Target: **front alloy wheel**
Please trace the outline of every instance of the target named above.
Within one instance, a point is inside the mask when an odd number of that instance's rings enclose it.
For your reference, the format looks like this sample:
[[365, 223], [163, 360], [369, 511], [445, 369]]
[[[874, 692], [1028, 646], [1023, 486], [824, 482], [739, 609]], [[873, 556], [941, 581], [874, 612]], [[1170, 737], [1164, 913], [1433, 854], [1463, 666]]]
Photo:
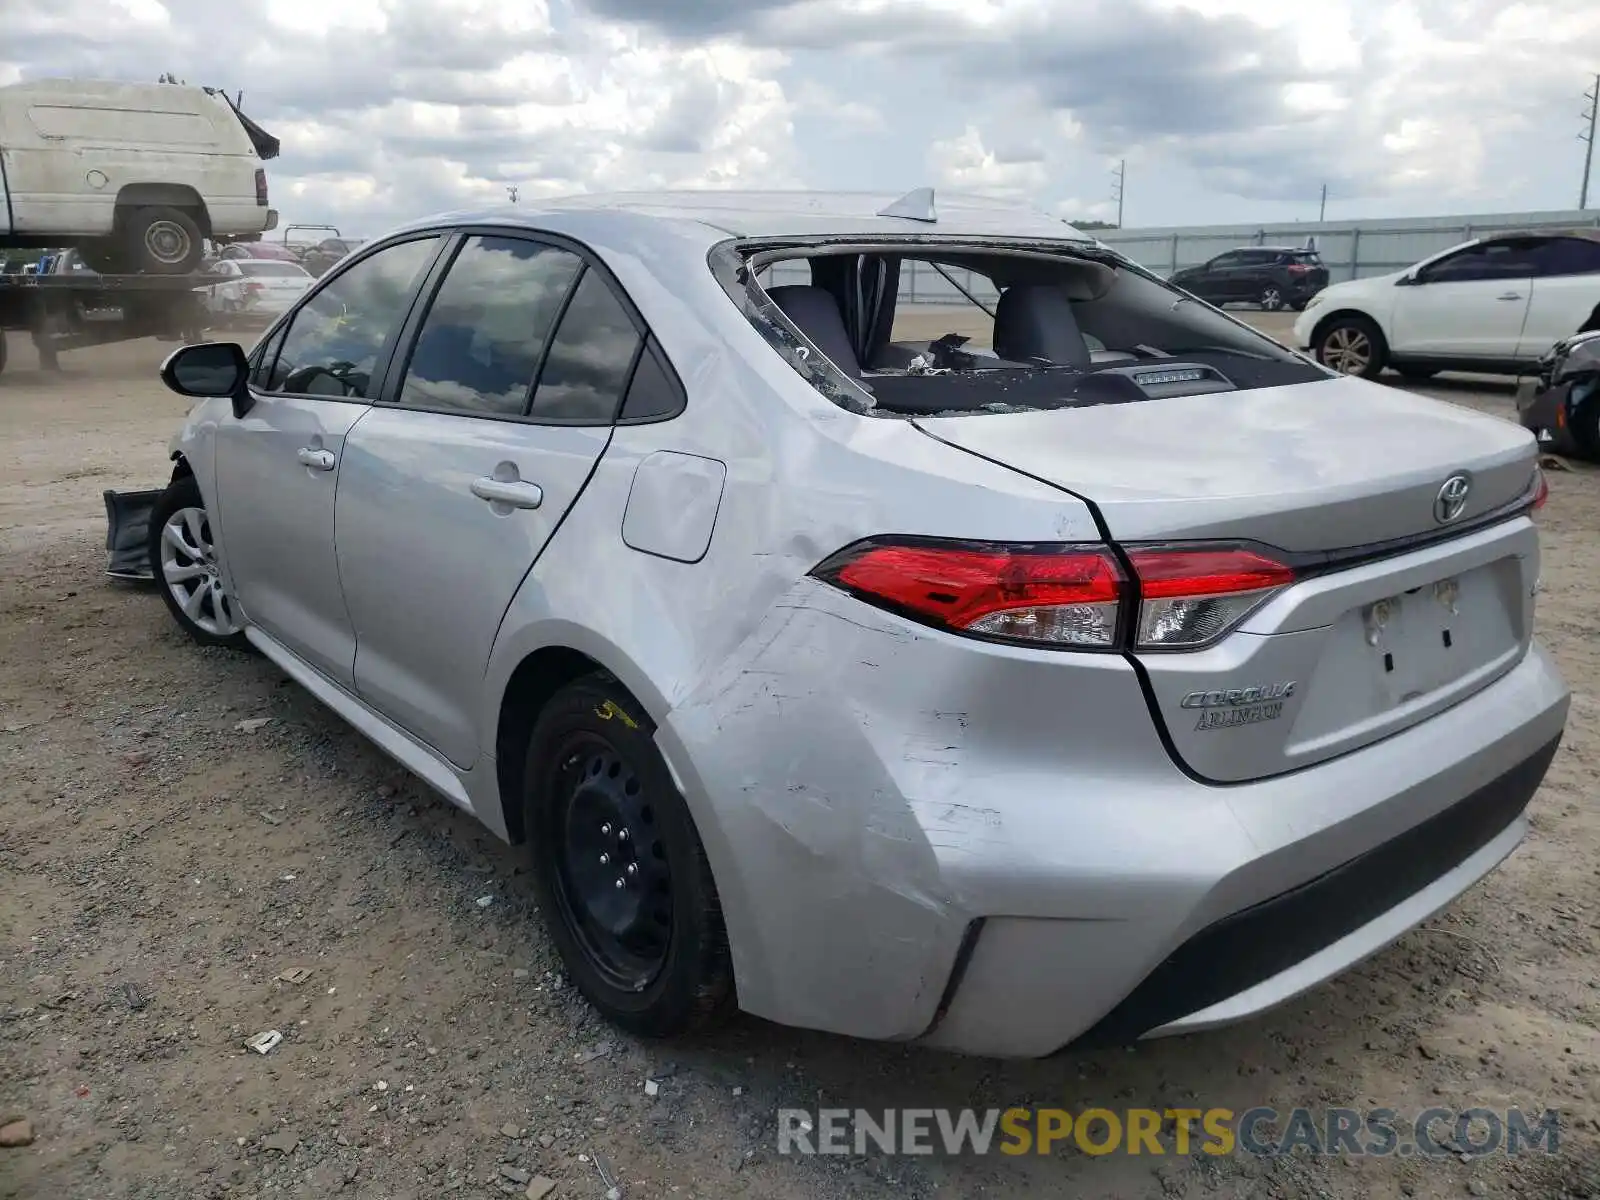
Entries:
[[1362, 318], [1340, 318], [1321, 333], [1316, 345], [1316, 357], [1322, 364], [1339, 373], [1371, 380], [1377, 378], [1383, 369], [1387, 353], [1382, 337], [1375, 326]]
[[1276, 312], [1281, 310], [1286, 306], [1282, 291], [1276, 285], [1268, 285], [1264, 290], [1260, 298], [1260, 307], [1266, 312]]
[[211, 526], [198, 486], [192, 476], [174, 480], [157, 503], [150, 519], [149, 557], [158, 588], [172, 615], [189, 636], [203, 645], [244, 646], [244, 621], [222, 578], [216, 554]]

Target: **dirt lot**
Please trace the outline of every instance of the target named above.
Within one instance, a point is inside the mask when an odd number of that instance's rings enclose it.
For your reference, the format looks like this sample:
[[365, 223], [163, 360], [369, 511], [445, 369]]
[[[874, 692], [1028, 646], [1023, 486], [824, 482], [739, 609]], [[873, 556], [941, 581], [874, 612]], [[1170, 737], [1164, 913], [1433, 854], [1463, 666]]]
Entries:
[[[556, 1180], [555, 1200], [606, 1195], [594, 1158], [604, 1156], [627, 1198], [1190, 1197], [1600, 1196], [1593, 1149], [1600, 1138], [1600, 814], [1595, 805], [1600, 680], [1600, 474], [1584, 469], [1551, 473], [1540, 626], [1576, 689], [1568, 737], [1534, 806], [1532, 837], [1506, 866], [1433, 923], [1352, 974], [1244, 1028], [1086, 1057], [1003, 1065], [789, 1031], [751, 1020], [694, 1044], [639, 1045], [604, 1028], [561, 983], [530, 902], [520, 857], [412, 781], [259, 658], [198, 650], [179, 637], [156, 596], [105, 580], [101, 491], [163, 482], [165, 442], [185, 408], [154, 380], [163, 347], [150, 342], [67, 356], [61, 377], [35, 374], [30, 348], [14, 338], [11, 369], [0, 383], [0, 1057], [0, 1119], [31, 1119], [34, 1143], [0, 1151], [0, 1197], [60, 1198], [521, 1196], [529, 1174]], [[819, 1104], [858, 1106], [1325, 1106], [1561, 1109], [1560, 1154], [1476, 1160], [1120, 1157], [799, 1159], [775, 1154], [775, 1108]], [[1441, 382], [1434, 393], [1494, 413], [1510, 412], [1507, 386]], [[286, 1040], [265, 1058], [243, 1049], [244, 1038], [272, 1028]]]

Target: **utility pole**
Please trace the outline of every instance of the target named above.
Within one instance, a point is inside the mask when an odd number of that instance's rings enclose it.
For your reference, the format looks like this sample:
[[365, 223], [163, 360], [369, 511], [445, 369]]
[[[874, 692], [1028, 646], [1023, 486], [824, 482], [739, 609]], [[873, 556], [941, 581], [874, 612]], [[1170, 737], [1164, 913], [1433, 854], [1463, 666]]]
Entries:
[[1126, 160], [1122, 159], [1113, 174], [1112, 197], [1117, 203], [1117, 226], [1119, 230], [1123, 227], [1123, 218], [1126, 166]]
[[1327, 185], [1323, 184], [1321, 190], [1321, 196], [1319, 208], [1319, 223], [1325, 221], [1325, 217], [1327, 197]]
[[1597, 114], [1600, 114], [1600, 74], [1596, 74], [1593, 90], [1584, 94], [1584, 98], [1588, 101], [1588, 109], [1580, 116], [1588, 122], [1587, 132], [1577, 135], [1586, 145], [1579, 205], [1579, 210], [1587, 208], [1587, 202], [1595, 142]]

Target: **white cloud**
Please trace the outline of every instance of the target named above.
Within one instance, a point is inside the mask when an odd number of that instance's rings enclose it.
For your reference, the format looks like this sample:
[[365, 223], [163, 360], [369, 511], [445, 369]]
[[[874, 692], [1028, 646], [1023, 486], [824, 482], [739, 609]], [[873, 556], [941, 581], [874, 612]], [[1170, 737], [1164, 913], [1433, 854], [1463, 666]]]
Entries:
[[0, 0], [0, 82], [46, 73], [150, 80], [161, 71], [244, 92], [246, 110], [284, 141], [284, 156], [269, 166], [274, 198], [288, 220], [329, 221], [363, 234], [425, 211], [500, 201], [511, 184], [527, 199], [576, 190], [665, 186], [916, 186], [924, 169], [940, 185], [1026, 198], [1073, 217], [1108, 216], [1106, 163], [1129, 160], [1129, 221], [1239, 220], [1313, 203], [1324, 182], [1341, 212], [1513, 209], [1570, 205], [1579, 167], [1575, 117], [1600, 39], [1600, 7], [1587, 0], [1326, 0], [1313, 6], [1258, 0], [630, 0], [229, 0], [225, 23], [210, 0]]

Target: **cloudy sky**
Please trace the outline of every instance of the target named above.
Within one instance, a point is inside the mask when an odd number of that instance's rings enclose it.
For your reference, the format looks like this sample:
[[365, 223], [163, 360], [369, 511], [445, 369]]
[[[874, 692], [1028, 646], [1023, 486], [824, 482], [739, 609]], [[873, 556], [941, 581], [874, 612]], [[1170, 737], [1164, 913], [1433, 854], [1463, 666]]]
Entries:
[[244, 93], [244, 109], [284, 141], [284, 155], [270, 166], [274, 203], [291, 221], [332, 223], [366, 235], [397, 219], [474, 203], [576, 191], [665, 186], [837, 187], [899, 190], [924, 185], [1021, 196], [1070, 218], [1114, 218], [1111, 168], [1127, 159], [1126, 226], [1316, 218], [1320, 187], [1329, 186], [1329, 218], [1569, 208], [1578, 200], [1581, 96], [1600, 63], [1600, 3], [1589, 0], [653, 0], [0, 0], [0, 84], [46, 74], [153, 80], [162, 72]]

